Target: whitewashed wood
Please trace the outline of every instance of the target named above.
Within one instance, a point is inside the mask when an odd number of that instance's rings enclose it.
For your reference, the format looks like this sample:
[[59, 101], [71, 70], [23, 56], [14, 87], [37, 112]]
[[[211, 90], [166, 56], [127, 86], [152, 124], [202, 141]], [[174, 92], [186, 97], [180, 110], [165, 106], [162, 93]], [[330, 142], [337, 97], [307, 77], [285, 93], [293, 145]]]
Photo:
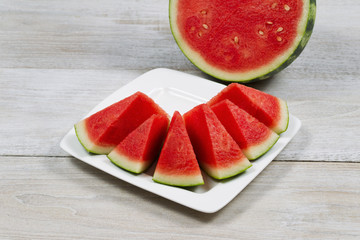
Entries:
[[0, 16], [7, 21], [0, 21], [0, 50], [1, 54], [0, 67], [41, 68], [65, 68], [100, 69], [106, 68], [145, 69], [156, 67], [194, 68], [181, 53], [172, 37], [168, 21], [168, 2], [161, 0], [144, 1], [90, 0], [54, 0], [50, 2], [46, 0], [35, 1], [25, 0], [1, 0], [0, 5]]
[[271, 79], [249, 85], [287, 100], [291, 112], [302, 120], [303, 125], [299, 133], [268, 168], [223, 210], [214, 214], [202, 214], [181, 206], [125, 183], [67, 156], [59, 147], [60, 140], [73, 124], [112, 92], [148, 70], [159, 67], [177, 69], [214, 80], [200, 72], [186, 59], [178, 48], [170, 32], [166, 0], [137, 0], [133, 1], [101, 0], [0, 0], [0, 239], [208, 239], [212, 240], [241, 239], [359, 239], [360, 219], [359, 192], [360, 144], [360, 23], [360, 2], [356, 0], [319, 0], [314, 32], [304, 52], [292, 65]]
[[274, 162], [226, 207], [215, 214], [203, 214], [164, 199], [126, 183], [72, 158], [62, 158], [0, 157], [0, 239], [54, 239], [112, 239], [121, 237], [121, 239], [207, 239], [212, 240], [245, 239], [356, 239], [360, 234], [360, 204], [359, 177], [360, 165], [356, 163], [308, 163]]
[[131, 71], [124, 71], [122, 75], [115, 71], [101, 71], [87, 70], [83, 71], [71, 70], [17, 70], [1, 69], [0, 73], [2, 81], [0, 91], [0, 111], [4, 114], [0, 119], [1, 132], [0, 149], [1, 155], [44, 155], [49, 156], [64, 155], [64, 153], [59, 147], [60, 140], [68, 130], [99, 102], [120, 87], [126, 82], [136, 77], [139, 74]]
[[[0, 67], [32, 68], [115, 69], [148, 69], [156, 67], [168, 67], [180, 69], [195, 69], [181, 53], [171, 35], [168, 19], [168, 2], [163, 0], [140, 0], [134, 1], [100, 0], [36, 0], [1, 0], [0, 5], [0, 14], [2, 21], [0, 21]], [[316, 78], [324, 74], [331, 78], [336, 77], [345, 77], [349, 74], [358, 74], [360, 30], [359, 21], [360, 4], [358, 0], [338, 1], [334, 0], [318, 1], [318, 12], [313, 36], [301, 58], [294, 63], [292, 67], [298, 68], [301, 72], [306, 72], [308, 77]]]

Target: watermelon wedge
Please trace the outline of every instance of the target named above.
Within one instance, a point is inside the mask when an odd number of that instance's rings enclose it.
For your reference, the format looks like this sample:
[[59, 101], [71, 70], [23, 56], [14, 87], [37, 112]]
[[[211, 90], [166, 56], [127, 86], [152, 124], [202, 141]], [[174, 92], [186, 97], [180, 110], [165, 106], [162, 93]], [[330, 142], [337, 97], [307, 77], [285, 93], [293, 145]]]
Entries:
[[200, 104], [186, 113], [184, 115], [185, 124], [193, 146], [196, 155], [200, 165], [208, 175], [216, 179], [225, 179], [237, 175], [252, 166], [252, 165], [243, 153], [235, 141], [229, 134], [209, 106], [205, 104]]
[[302, 52], [310, 38], [314, 25], [316, 10], [316, 0], [248, 0], [244, 1], [232, 0], [170, 0], [169, 9], [169, 15], [171, 31], [180, 49], [189, 60], [200, 69], [206, 73], [222, 80], [229, 81], [247, 82], [257, 79], [265, 79], [277, 73], [293, 62]]
[[126, 170], [137, 174], [141, 173], [147, 169], [155, 160], [160, 152], [161, 147], [166, 134], [169, 122], [168, 116], [160, 115], [156, 115], [154, 114], [133, 131], [112, 150], [107, 156], [114, 164]]
[[153, 176], [153, 180], [156, 182], [169, 185], [186, 187], [200, 185], [204, 184], [201, 172], [192, 146], [184, 124], [184, 121], [179, 112], [175, 111], [171, 121], [169, 129]]
[[277, 141], [279, 137], [277, 134], [255, 118], [228, 100], [224, 100], [211, 108], [229, 133], [238, 144], [245, 155], [249, 160], [253, 160], [258, 158], [267, 152]]
[[97, 154], [108, 154], [118, 144], [132, 131], [136, 128], [153, 114], [159, 114], [167, 116], [166, 112], [157, 105], [153, 100], [143, 93], [137, 91], [136, 93], [118, 102], [113, 104], [102, 110], [78, 122], [74, 127], [79, 141], [87, 151]]
[[211, 106], [220, 102], [223, 100], [228, 99], [239, 107], [244, 110], [263, 123], [268, 127], [278, 134], [282, 133], [286, 130], [288, 126], [289, 116], [287, 105], [285, 101], [281, 99], [266, 93], [253, 88], [248, 87], [241, 84], [236, 83], [232, 83], [226, 87], [209, 101], [207, 103]]

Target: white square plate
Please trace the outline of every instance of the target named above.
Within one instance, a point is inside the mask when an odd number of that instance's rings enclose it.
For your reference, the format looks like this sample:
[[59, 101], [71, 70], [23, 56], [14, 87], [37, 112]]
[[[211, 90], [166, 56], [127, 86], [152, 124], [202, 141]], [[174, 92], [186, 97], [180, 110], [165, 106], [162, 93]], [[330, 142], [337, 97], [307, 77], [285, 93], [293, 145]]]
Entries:
[[[154, 171], [154, 166], [144, 173], [137, 175], [125, 171], [111, 163], [105, 155], [97, 155], [89, 154], [82, 146], [77, 139], [74, 128], [69, 131], [62, 140], [60, 144], [61, 148], [76, 158], [88, 164], [131, 184], [178, 203], [188, 207], [202, 212], [211, 213], [218, 211], [226, 205], [248, 185], [280, 152], [294, 136], [300, 128], [301, 124], [300, 120], [290, 114], [289, 125], [287, 131], [282, 133], [278, 141], [267, 153], [257, 160], [252, 162], [253, 166], [245, 172], [229, 180], [221, 181], [214, 180], [203, 173], [205, 185], [189, 188], [181, 188], [163, 185], [152, 181], [152, 175]], [[93, 109], [87, 116], [88, 116], [138, 91], [145, 93], [161, 106], [171, 116], [176, 109], [182, 114], [199, 104], [207, 101], [225, 87], [225, 85], [184, 73], [172, 70], [160, 68], [152, 70], [140, 76], [128, 84], [118, 90], [108, 97]]]

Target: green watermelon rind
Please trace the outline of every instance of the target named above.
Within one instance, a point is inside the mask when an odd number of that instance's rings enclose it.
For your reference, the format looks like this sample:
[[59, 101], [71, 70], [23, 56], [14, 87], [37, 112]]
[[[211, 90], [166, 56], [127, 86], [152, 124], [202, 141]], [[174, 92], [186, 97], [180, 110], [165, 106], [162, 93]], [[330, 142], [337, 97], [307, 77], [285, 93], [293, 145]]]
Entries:
[[[267, 126], [276, 133], [280, 134], [286, 131], [288, 127], [289, 123], [289, 112], [288, 108], [287, 103], [286, 101], [280, 98], [276, 97], [279, 107], [279, 120], [278, 120], [270, 126], [269, 123]], [[239, 83], [232, 83], [223, 89], [206, 103], [210, 106], [212, 106], [218, 103], [223, 100], [225, 99], [221, 97], [219, 101], [219, 95], [221, 94], [226, 95], [228, 92], [229, 88], [234, 85], [238, 85], [247, 88], [251, 88], [246, 86]], [[253, 104], [255, 103], [256, 106], [256, 100], [249, 99], [251, 100], [248, 100]], [[232, 98], [227, 96], [227, 97], [224, 98], [232, 102]], [[263, 93], [265, 93], [255, 89], [253, 89], [259, 92]], [[257, 120], [261, 121], [261, 118]], [[242, 107], [238, 105], [241, 109]], [[254, 117], [256, 118], [255, 114]]]
[[[208, 175], [213, 178], [218, 180], [222, 180], [230, 178], [238, 175], [244, 172], [252, 166], [251, 162], [245, 157], [244, 157], [238, 165], [237, 163], [237, 165], [227, 169], [215, 169], [217, 168], [212, 169], [209, 167], [203, 165], [202, 168], [207, 174]], [[222, 172], [221, 177], [219, 173], [215, 173], [219, 171], [221, 171]]]
[[166, 185], [180, 187], [190, 187], [197, 186], [205, 184], [204, 183], [202, 176], [203, 175], [189, 176], [182, 176], [180, 181], [178, 180], [180, 179], [173, 175], [166, 175], [157, 173], [153, 176], [152, 180], [155, 182]]
[[[204, 183], [202, 176], [190, 139], [186, 130], [184, 119], [178, 111], [175, 111], [171, 120], [165, 140], [158, 161], [153, 177], [153, 181], [159, 183], [172, 186], [185, 187], [189, 187], [194, 186], [203, 185]], [[180, 144], [172, 141], [177, 141], [179, 140], [185, 145], [183, 146], [190, 149], [185, 150], [189, 155], [184, 155], [182, 159], [174, 157], [170, 158], [165, 157], [164, 153], [173, 151], [173, 146], [177, 146]], [[182, 161], [189, 161], [190, 164], [195, 164], [191, 167], [195, 167], [194, 172], [186, 174], [173, 174], [177, 169], [175, 168], [180, 168], [180, 170], [186, 169], [186, 167], [175, 166], [176, 164], [172, 165], [172, 162], [168, 162], [167, 160]], [[172, 170], [161, 167], [159, 163], [171, 165]], [[177, 149], [176, 151], [184, 152]]]
[[[278, 73], [287, 67], [301, 54], [308, 42], [311, 36], [314, 26], [316, 15], [316, 0], [308, 0], [308, 10], [307, 17], [302, 21], [307, 23], [299, 26], [305, 25], [299, 30], [301, 39], [293, 44], [294, 48], [292, 52], [289, 51], [280, 56], [288, 55], [284, 60], [279, 63], [275, 64], [275, 66], [271, 66], [271, 63], [269, 68], [261, 67], [266, 70], [259, 74], [254, 74], [254, 70], [249, 72], [250, 77], [246, 77], [246, 74], [238, 73], [239, 74], [234, 74], [226, 72], [227, 71], [218, 70], [218, 73], [213, 73], [215, 68], [210, 64], [206, 63], [199, 54], [185, 43], [180, 34], [175, 28], [174, 23], [177, 20], [172, 20], [173, 16], [172, 11], [176, 11], [176, 2], [179, 0], [169, 0], [169, 16], [170, 28], [173, 36], [178, 46], [183, 53], [188, 59], [193, 64], [205, 73], [220, 80], [230, 82], [240, 82], [245, 83], [257, 81], [266, 79]], [[198, 64], [196, 60], [200, 61]], [[229, 76], [220, 76], [223, 75], [228, 75]]]
[[149, 161], [139, 162], [134, 161], [130, 158], [125, 155], [120, 153], [116, 150], [114, 150], [108, 154], [107, 157], [113, 164], [127, 171], [132, 173], [139, 174], [145, 171], [152, 165], [153, 161]]
[[[297, 47], [292, 53], [287, 60], [282, 63], [279, 67], [268, 73], [258, 77], [259, 78], [253, 79], [256, 80], [261, 80], [266, 79], [278, 73], [287, 67], [301, 54], [311, 37], [314, 26], [316, 15], [316, 0], [310, 0], [309, 6], [309, 10], [306, 27], [301, 39]], [[250, 80], [251, 81], [246, 81], [248, 82], [252, 81]]]
[[[256, 159], [260, 157], [270, 150], [276, 143], [280, 137], [278, 134], [269, 128], [254, 117], [253, 118], [264, 126], [264, 130], [263, 134], [266, 134], [266, 136], [261, 137], [261, 141], [258, 137], [256, 142], [250, 143], [248, 142], [256, 139], [252, 137], [246, 137], [246, 133], [244, 136], [244, 130], [243, 126], [237, 121], [239, 118], [243, 119], [243, 117], [233, 114], [234, 108], [233, 110], [232, 105], [239, 109], [236, 105], [227, 99], [226, 99], [212, 106], [212, 109], [218, 117], [220, 121], [228, 132], [233, 138], [237, 142], [245, 156], [251, 161]], [[230, 121], [222, 118], [221, 115], [217, 115], [225, 111], [220, 107], [225, 105], [223, 104], [227, 105], [226, 113], [234, 117]], [[235, 133], [239, 133], [245, 138], [240, 140], [236, 137]], [[237, 131], [230, 128], [232, 126], [237, 126]], [[247, 132], [254, 130], [252, 129], [246, 131]], [[221, 108], [217, 109], [217, 106]], [[230, 114], [227, 112], [230, 111]]]
[[86, 129], [86, 119], [80, 121], [74, 125], [75, 133], [80, 143], [84, 148], [84, 149], [90, 153], [97, 154], [108, 154], [115, 146], [104, 147], [102, 146], [97, 145], [91, 141], [89, 137], [88, 136]]
[[280, 121], [283, 121], [283, 123], [277, 124], [279, 125], [271, 129], [275, 132], [275, 133], [280, 134], [286, 131], [288, 127], [289, 123], [289, 112], [287, 104], [287, 102], [281, 99], [279, 99], [279, 103], [281, 111], [280, 117]]
[[260, 144], [255, 146], [252, 146], [247, 149], [242, 149], [244, 154], [245, 155], [246, 155], [249, 160], [255, 160], [259, 158], [265, 154], [276, 144], [280, 137], [279, 135], [274, 132], [272, 132], [272, 133], [268, 139], [264, 141]]

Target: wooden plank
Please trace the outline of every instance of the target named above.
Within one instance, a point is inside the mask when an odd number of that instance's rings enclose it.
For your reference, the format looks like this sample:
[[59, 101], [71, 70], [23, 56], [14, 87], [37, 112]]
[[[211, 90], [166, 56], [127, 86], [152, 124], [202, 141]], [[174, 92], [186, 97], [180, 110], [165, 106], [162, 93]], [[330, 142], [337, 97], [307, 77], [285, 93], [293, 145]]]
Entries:
[[216, 214], [202, 214], [147, 192], [108, 175], [69, 156], [59, 148], [59, 141], [73, 125], [99, 102], [117, 89], [148, 70], [158, 67], [177, 69], [214, 80], [196, 69], [182, 54], [172, 37], [168, 21], [168, 2], [160, 0], [145, 1], [85, 0], [1, 0], [0, 6], [0, 239], [184, 239], [193, 240], [257, 239], [358, 239], [360, 235], [360, 177], [360, 116], [359, 73], [360, 59], [360, 5], [358, 0], [335, 1], [331, 0], [319, 4], [313, 36], [305, 50], [292, 65], [271, 79], [248, 85], [286, 99], [291, 113], [301, 119], [303, 125], [300, 131], [274, 162], [227, 206]]
[[74, 239], [112, 239], [120, 237], [124, 239], [200, 239], [219, 240], [243, 238], [250, 239], [355, 239], [360, 235], [360, 192], [359, 163], [315, 163], [273, 162], [244, 190], [225, 208], [214, 214], [205, 214], [194, 211], [126, 183], [70, 157], [0, 157], [0, 239], [40, 239], [44, 238], [59, 239], [69, 238]]
[[107, 96], [129, 81], [141, 74], [139, 72], [129, 71], [122, 71], [120, 74], [118, 71], [68, 70], [45, 70], [17, 69], [13, 70], [3, 69], [0, 72], [0, 78], [2, 79], [0, 91], [0, 109], [2, 116], [0, 119], [1, 132], [0, 145], [0, 155], [44, 155], [49, 156], [64, 155], [64, 153], [59, 147], [60, 140], [75, 123]]
[[[147, 1], [85, 0], [52, 0], [50, 5], [46, 0], [33, 1], [25, 0], [2, 0], [0, 4], [0, 13], [2, 17], [0, 24], [0, 67], [9, 68], [30, 68], [115, 69], [149, 69], [157, 67], [168, 67], [185, 70], [195, 69], [178, 48], [171, 34], [168, 19], [168, 2], [160, 0]], [[341, 1], [329, 0], [318, 8], [314, 33], [307, 47], [299, 60], [294, 63], [299, 71], [305, 71], [315, 78], [320, 75], [325, 74], [342, 77], [348, 74], [358, 74], [357, 67], [359, 63], [359, 19], [360, 5], [358, 0]]]
[[55, 0], [50, 3], [46, 0], [36, 1], [21, 0], [17, 1], [6, 0], [0, 2], [0, 14], [5, 21], [0, 22], [0, 51], [2, 55], [0, 62], [0, 67], [33, 68], [49, 68], [116, 69], [120, 68], [131, 69], [147, 69], [155, 67], [171, 67], [192, 68], [191, 63], [187, 61], [178, 48], [171, 34], [168, 19], [168, 3], [160, 0], [150, 1], [120, 1], [112, 0], [100, 1], [96, 0], [88, 1]]
[[[0, 69], [1, 86], [0, 91], [0, 110], [2, 114], [0, 121], [0, 155], [63, 156], [67, 155], [59, 147], [60, 140], [72, 126], [108, 95], [146, 71], [140, 70], [73, 70], [23, 69]], [[290, 112], [299, 118], [303, 124], [301, 130], [279, 156], [277, 160], [333, 161], [345, 161], [360, 162], [360, 129], [359, 125], [360, 113], [360, 95], [353, 89], [360, 89], [360, 82], [355, 79], [343, 82], [339, 87], [335, 79], [320, 78], [316, 80], [303, 78], [307, 75], [300, 74], [295, 76], [287, 72], [283, 72], [271, 80], [249, 84], [251, 86], [283, 98], [288, 101]], [[190, 73], [205, 77], [207, 77], [197, 71], [190, 71]], [[299, 81], [303, 82], [303, 87], [299, 87]], [[324, 90], [321, 86], [326, 86]], [[294, 89], [295, 93], [290, 89]]]

